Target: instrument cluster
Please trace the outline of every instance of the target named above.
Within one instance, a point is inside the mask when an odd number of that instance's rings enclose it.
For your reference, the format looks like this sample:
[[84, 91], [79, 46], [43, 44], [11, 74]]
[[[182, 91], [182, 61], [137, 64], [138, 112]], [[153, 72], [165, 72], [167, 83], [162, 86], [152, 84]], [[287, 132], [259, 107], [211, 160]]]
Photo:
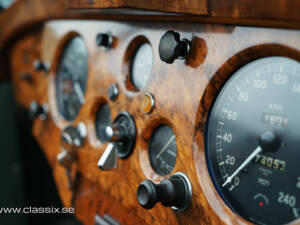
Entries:
[[[81, 22], [63, 21], [51, 21], [44, 28], [44, 33], [55, 34], [53, 49], [42, 56], [51, 63], [40, 102], [48, 102], [47, 112], [34, 101], [31, 109], [33, 117], [38, 118], [41, 110], [54, 125], [48, 129], [58, 131], [55, 137], [49, 136], [50, 141], [60, 139], [55, 151], [45, 143], [40, 143], [49, 156], [64, 169], [69, 191], [75, 193], [76, 176], [72, 173], [74, 166], [91, 181], [95, 182], [127, 208], [134, 209], [140, 217], [150, 208], [151, 217], [145, 217], [145, 222], [150, 223], [152, 217], [165, 219], [169, 216], [174, 219], [183, 218], [186, 224], [200, 224], [193, 216], [203, 213], [200, 217], [218, 224], [284, 224], [292, 222], [299, 223], [300, 211], [300, 173], [296, 163], [299, 156], [299, 117], [300, 75], [299, 32], [282, 31], [279, 35], [274, 29], [257, 29], [245, 27], [224, 27], [216, 25], [205, 26], [193, 24], [182, 27], [179, 23], [169, 26], [158, 24], [145, 27], [137, 23], [102, 22], [92, 21]], [[41, 133], [45, 127], [36, 125], [34, 134], [42, 142]], [[291, 34], [291, 47], [284, 44], [285, 36]], [[221, 49], [224, 43], [228, 43], [227, 51]], [[45, 39], [44, 44], [54, 41]], [[258, 39], [250, 38], [256, 34]]]

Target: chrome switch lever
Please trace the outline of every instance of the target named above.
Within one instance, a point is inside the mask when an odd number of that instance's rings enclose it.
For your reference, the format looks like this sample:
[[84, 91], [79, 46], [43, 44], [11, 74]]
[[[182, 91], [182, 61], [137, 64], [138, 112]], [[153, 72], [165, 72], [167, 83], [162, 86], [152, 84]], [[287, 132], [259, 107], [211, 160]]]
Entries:
[[71, 167], [72, 165], [75, 161], [74, 155], [69, 153], [67, 150], [63, 150], [57, 155], [57, 159], [60, 165], [62, 165], [65, 169], [66, 174], [68, 182], [68, 187], [71, 191], [73, 188], [73, 183], [71, 175]]
[[122, 159], [127, 158], [131, 153], [135, 145], [136, 133], [135, 123], [133, 118], [128, 112], [123, 112], [118, 115], [115, 120], [112, 126], [107, 126], [105, 130], [105, 135], [106, 139], [109, 143], [106, 148], [104, 152], [98, 161], [98, 165], [99, 169], [104, 170], [108, 170], [117, 168], [117, 159], [118, 157]]
[[113, 145], [115, 144], [109, 143], [106, 148], [104, 152], [100, 158], [98, 162], [98, 167], [102, 170], [106, 170], [115, 169], [117, 166], [117, 148]]
[[77, 158], [77, 149], [83, 145], [84, 144], [84, 140], [86, 136], [86, 128], [84, 124], [79, 122], [78, 126], [69, 126], [65, 128], [62, 132], [61, 137], [61, 151], [57, 156], [57, 160], [59, 164], [65, 168], [65, 170], [68, 182], [68, 188], [73, 191], [75, 179], [74, 176], [72, 179], [72, 165], [76, 164]]

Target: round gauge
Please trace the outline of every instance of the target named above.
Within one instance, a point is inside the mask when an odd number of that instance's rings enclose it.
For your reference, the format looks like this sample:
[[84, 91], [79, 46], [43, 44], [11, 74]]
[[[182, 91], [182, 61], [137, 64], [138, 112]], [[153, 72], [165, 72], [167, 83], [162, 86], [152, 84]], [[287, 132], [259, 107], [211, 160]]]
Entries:
[[174, 133], [170, 127], [165, 125], [162, 125], [157, 128], [152, 135], [150, 139], [149, 150], [149, 152], [150, 162], [154, 170], [160, 175], [165, 176], [163, 175], [168, 175], [173, 169], [176, 161], [177, 155], [177, 148], [176, 137]]
[[144, 43], [138, 47], [134, 54], [131, 64], [130, 70], [131, 80], [134, 86], [139, 90], [141, 90], [146, 84], [151, 74], [153, 61], [153, 55], [152, 48], [149, 43]]
[[211, 110], [206, 131], [206, 149], [209, 169], [216, 188], [226, 203], [239, 215], [256, 224], [284, 224], [292, 221], [300, 217], [300, 174], [299, 165], [300, 153], [299, 149], [300, 143], [300, 119], [299, 115], [300, 109], [300, 63], [291, 59], [283, 57], [268, 57], [253, 61], [240, 69], [229, 79], [219, 93]]
[[71, 121], [75, 119], [78, 114], [81, 107], [85, 100], [85, 92], [87, 79], [88, 69], [88, 52], [86, 48], [85, 44], [82, 38], [78, 37], [74, 37], [70, 40], [69, 40], [65, 46], [59, 62], [56, 80], [56, 93], [58, 105], [59, 110], [64, 119]]
[[96, 114], [96, 122], [95, 120], [96, 126], [96, 132], [97, 136], [102, 143], [106, 142], [106, 138], [105, 131], [106, 127], [111, 125], [111, 117], [109, 105], [106, 103], [105, 103], [101, 105]]

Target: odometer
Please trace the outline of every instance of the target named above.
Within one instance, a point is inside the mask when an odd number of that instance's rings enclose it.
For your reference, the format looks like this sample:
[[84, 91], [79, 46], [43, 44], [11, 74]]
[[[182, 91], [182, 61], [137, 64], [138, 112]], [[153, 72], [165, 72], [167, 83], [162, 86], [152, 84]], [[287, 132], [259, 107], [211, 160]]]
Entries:
[[206, 151], [210, 173], [217, 190], [226, 203], [239, 215], [256, 224], [282, 224], [290, 222], [300, 217], [300, 172], [299, 168], [300, 150], [300, 113], [300, 65], [297, 61], [283, 57], [268, 57], [253, 61], [240, 69], [226, 82], [217, 97], [210, 113], [206, 133]]

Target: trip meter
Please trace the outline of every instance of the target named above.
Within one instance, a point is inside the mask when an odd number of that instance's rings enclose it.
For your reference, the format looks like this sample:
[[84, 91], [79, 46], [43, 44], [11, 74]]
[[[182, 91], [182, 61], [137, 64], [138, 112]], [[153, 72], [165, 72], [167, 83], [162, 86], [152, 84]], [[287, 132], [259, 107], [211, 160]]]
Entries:
[[253, 61], [236, 72], [226, 83], [219, 93], [211, 110], [206, 130], [206, 151], [210, 173], [217, 190], [226, 203], [239, 215], [256, 224], [282, 224], [290, 222], [300, 217], [300, 171], [299, 167], [300, 151], [300, 113], [300, 66], [299, 62], [283, 57], [268, 57]]

